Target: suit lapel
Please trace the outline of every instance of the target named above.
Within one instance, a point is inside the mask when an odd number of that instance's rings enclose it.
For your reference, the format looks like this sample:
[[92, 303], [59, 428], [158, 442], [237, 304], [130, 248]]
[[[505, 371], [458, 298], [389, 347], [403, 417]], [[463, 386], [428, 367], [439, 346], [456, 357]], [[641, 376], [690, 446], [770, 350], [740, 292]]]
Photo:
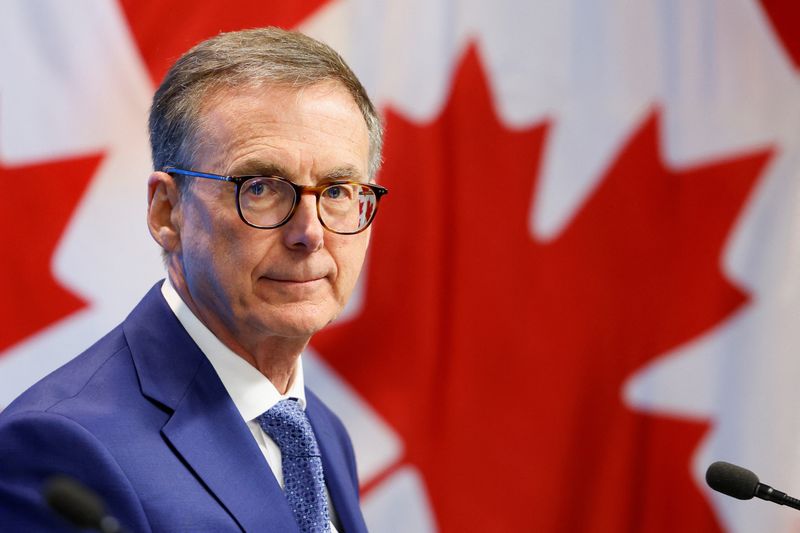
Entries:
[[315, 395], [307, 390], [307, 405], [306, 412], [317, 438], [322, 456], [324, 475], [334, 508], [341, 522], [342, 527], [346, 533], [367, 532], [359, 506], [357, 481], [353, 477], [348, 465], [348, 457], [352, 461], [352, 457], [343, 446], [342, 436], [333, 425], [333, 416]]
[[152, 289], [126, 320], [123, 326], [139, 377], [143, 394], [173, 413], [162, 429], [162, 434], [203, 485], [211, 492], [243, 530], [250, 531], [264, 531], [266, 524], [277, 531], [296, 532], [297, 527], [286, 499], [250, 432], [211, 365], [180, 324], [160, 294], [160, 283]]
[[245, 531], [261, 531], [268, 525], [278, 531], [297, 531], [296, 523], [284, 495], [251, 434], [210, 365], [207, 361], [200, 369], [197, 376], [171, 418], [161, 431], [178, 453]]

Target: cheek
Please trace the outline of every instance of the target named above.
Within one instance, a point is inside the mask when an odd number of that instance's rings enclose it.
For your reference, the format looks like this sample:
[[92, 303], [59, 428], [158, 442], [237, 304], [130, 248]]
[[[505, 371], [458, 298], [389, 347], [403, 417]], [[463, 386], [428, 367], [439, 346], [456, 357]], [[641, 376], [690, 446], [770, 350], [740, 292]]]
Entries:
[[223, 229], [213, 236], [213, 242], [209, 242], [209, 253], [213, 254], [212, 261], [226, 283], [238, 285], [249, 285], [251, 279], [256, 275], [264, 261], [265, 251], [265, 245], [249, 235], [242, 235], [239, 228], [227, 231]]
[[248, 244], [241, 230], [248, 229], [237, 219], [231, 220], [212, 209], [196, 209], [192, 216], [187, 218], [188, 225], [184, 229], [184, 257], [188, 268], [195, 270], [195, 274], [201, 274], [205, 278], [216, 278], [228, 284], [238, 274], [246, 275], [249, 254], [253, 254], [255, 247]]
[[340, 295], [343, 299], [347, 299], [355, 286], [356, 282], [361, 271], [366, 253], [368, 240], [365, 236], [358, 235], [358, 241], [344, 243], [334, 251], [338, 270], [337, 284]]

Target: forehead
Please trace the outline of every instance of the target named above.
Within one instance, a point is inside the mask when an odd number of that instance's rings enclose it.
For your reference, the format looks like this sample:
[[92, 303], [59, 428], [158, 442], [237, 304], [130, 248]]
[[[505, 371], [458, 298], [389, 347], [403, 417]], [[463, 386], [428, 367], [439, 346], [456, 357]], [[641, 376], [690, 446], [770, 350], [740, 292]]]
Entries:
[[300, 177], [328, 172], [330, 167], [351, 167], [363, 176], [367, 175], [369, 139], [366, 123], [361, 112], [349, 92], [338, 82], [324, 82], [300, 88], [281, 85], [264, 85], [252, 87], [219, 89], [208, 98], [200, 110], [196, 162], [203, 166], [200, 170], [224, 174], [238, 174], [259, 173], [259, 167], [284, 169], [288, 177]]

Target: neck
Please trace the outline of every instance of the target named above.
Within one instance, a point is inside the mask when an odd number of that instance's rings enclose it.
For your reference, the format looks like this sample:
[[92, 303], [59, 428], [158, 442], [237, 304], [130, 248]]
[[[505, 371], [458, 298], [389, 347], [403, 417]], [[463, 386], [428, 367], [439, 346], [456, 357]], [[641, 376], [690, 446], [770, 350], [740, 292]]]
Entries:
[[238, 350], [221, 338], [222, 342], [229, 346], [236, 354], [243, 358], [267, 377], [281, 394], [285, 394], [293, 383], [299, 357], [306, 345], [307, 341], [295, 344], [291, 343], [286, 339], [271, 337], [260, 343], [257, 350]]
[[231, 329], [214, 315], [210, 313], [205, 313], [196, 304], [192, 298], [181, 276], [175, 276], [170, 273], [170, 282], [183, 301], [197, 318], [201, 322], [229, 349], [267, 377], [281, 394], [285, 394], [294, 381], [296, 367], [300, 355], [310, 339], [306, 338], [290, 338], [274, 336], [264, 336], [253, 342], [246, 344], [238, 340], [239, 336], [232, 333]]

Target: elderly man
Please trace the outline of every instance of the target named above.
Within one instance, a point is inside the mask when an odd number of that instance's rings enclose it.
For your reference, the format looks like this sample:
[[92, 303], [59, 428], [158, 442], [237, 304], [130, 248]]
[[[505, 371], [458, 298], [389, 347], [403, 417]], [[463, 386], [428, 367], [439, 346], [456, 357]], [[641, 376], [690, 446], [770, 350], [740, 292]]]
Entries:
[[333, 49], [300, 34], [270, 28], [222, 34], [195, 47], [176, 62], [155, 94], [149, 122], [155, 172], [148, 180], [148, 228], [162, 249], [169, 277], [145, 296], [124, 322], [87, 351], [28, 390], [0, 415], [0, 528], [4, 531], [41, 531], [68, 527], [44, 506], [42, 490], [48, 479], [60, 473], [79, 480], [102, 497], [109, 512], [131, 531], [364, 531], [352, 445], [341, 422], [304, 386], [301, 353], [312, 335], [338, 316], [354, 287], [367, 250], [371, 223], [385, 189], [372, 183], [380, 162], [382, 132], [378, 116], [359, 81]]

